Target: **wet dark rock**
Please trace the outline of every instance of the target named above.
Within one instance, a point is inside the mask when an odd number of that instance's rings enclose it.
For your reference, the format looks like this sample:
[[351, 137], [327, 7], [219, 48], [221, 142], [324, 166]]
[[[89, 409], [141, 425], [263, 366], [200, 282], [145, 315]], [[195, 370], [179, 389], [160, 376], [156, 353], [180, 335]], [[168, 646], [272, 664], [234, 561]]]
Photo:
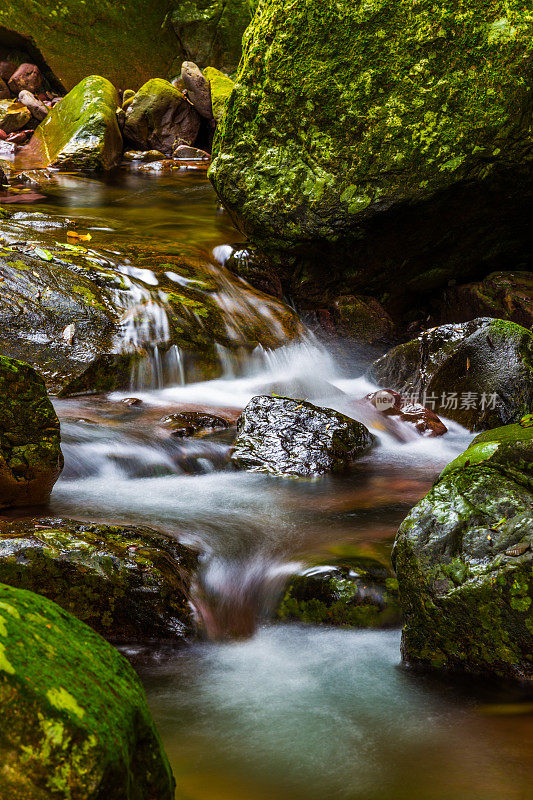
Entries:
[[160, 424], [165, 428], [170, 430], [173, 436], [179, 437], [190, 436], [199, 433], [225, 429], [229, 427], [228, 421], [221, 417], [204, 412], [190, 411], [172, 414], [162, 419]]
[[123, 153], [123, 161], [135, 163], [150, 163], [165, 160], [164, 154], [157, 150], [141, 151], [129, 150]]
[[434, 437], [444, 435], [449, 430], [436, 414], [419, 403], [413, 402], [396, 392], [388, 389], [378, 391], [368, 395], [364, 398], [379, 412], [387, 418], [396, 418], [413, 426], [417, 433], [423, 436]]
[[187, 92], [187, 96], [198, 112], [203, 117], [209, 120], [213, 118], [210, 87], [208, 82], [199, 68], [194, 62], [186, 61], [182, 64], [181, 71], [181, 80]]
[[389, 341], [393, 338], [395, 326], [393, 321], [379, 301], [372, 297], [360, 296], [341, 296], [336, 301], [334, 305], [338, 331], [344, 335], [369, 344], [373, 344], [377, 342]]
[[17, 68], [8, 81], [8, 85], [11, 91], [14, 95], [18, 95], [23, 89], [35, 94], [41, 90], [43, 81], [39, 67], [34, 64], [24, 63]]
[[8, 99], [11, 97], [11, 93], [7, 85], [4, 80], [0, 77], [0, 100]]
[[2, 720], [0, 796], [6, 800], [29, 800], [104, 797], [108, 800], [125, 800], [134, 796], [140, 800], [172, 800], [175, 792], [175, 782], [148, 708], [141, 684], [134, 671], [117, 650], [84, 624], [44, 597], [0, 584], [0, 603], [2, 610], [2, 665], [0, 687]]
[[463, 324], [445, 325], [428, 330], [412, 341], [395, 347], [371, 366], [369, 376], [374, 381], [428, 405], [444, 416], [453, 419], [472, 430], [480, 430], [517, 421], [533, 407], [533, 333], [511, 322], [486, 318], [480, 318]]
[[9, 61], [0, 61], [0, 79], [7, 83], [15, 72], [17, 67], [13, 62]]
[[193, 632], [192, 616], [189, 604], [189, 590], [192, 572], [197, 566], [197, 555], [174, 539], [145, 528], [101, 525], [51, 518], [38, 518], [33, 520], [0, 521], [0, 581], [18, 588], [28, 589], [47, 597], [89, 625], [100, 634], [113, 641], [182, 640]]
[[375, 439], [362, 424], [331, 409], [317, 407], [307, 402], [282, 397], [256, 396], [249, 402], [238, 421], [238, 432], [231, 458], [237, 468], [255, 472], [262, 472], [291, 477], [309, 477], [348, 469], [351, 463], [371, 448]]
[[519, 423], [491, 430], [478, 436], [466, 451], [448, 466], [427, 496], [415, 506], [398, 531], [393, 556], [406, 623], [403, 635], [402, 651], [404, 659], [411, 664], [442, 669], [459, 670], [529, 680], [533, 680], [533, 572], [533, 418], [530, 414]]
[[19, 102], [26, 106], [34, 118], [40, 122], [46, 118], [49, 112], [49, 110], [42, 101], [37, 98], [30, 92], [26, 90], [22, 90], [19, 94], [18, 98]]
[[309, 624], [319, 624], [345, 626], [360, 628], [383, 628], [401, 625], [401, 615], [398, 597], [398, 583], [391, 570], [379, 562], [372, 559], [359, 558], [340, 561], [331, 565], [319, 565], [304, 569], [290, 580], [277, 611], [277, 617], [284, 621], [298, 621]]
[[60, 447], [60, 433], [59, 422], [47, 394], [43, 379], [27, 364], [13, 359], [0, 356], [0, 508], [45, 504], [63, 466], [63, 459]]
[[279, 298], [283, 297], [283, 291], [281, 279], [267, 258], [263, 256], [257, 249], [246, 246], [236, 246], [223, 265], [235, 274], [239, 276], [261, 291]]
[[533, 276], [531, 272], [498, 272], [488, 275], [483, 281], [450, 287], [445, 290], [436, 315], [439, 323], [456, 323], [468, 321], [478, 317], [490, 317], [512, 321], [529, 329], [533, 328]]
[[186, 99], [183, 94], [174, 88], [168, 81], [157, 78], [149, 81], [141, 87], [132, 100], [126, 111], [126, 122], [124, 128], [124, 137], [136, 146], [145, 150], [156, 149], [170, 157], [177, 142], [192, 145], [196, 139], [200, 128], [200, 117], [198, 113]]

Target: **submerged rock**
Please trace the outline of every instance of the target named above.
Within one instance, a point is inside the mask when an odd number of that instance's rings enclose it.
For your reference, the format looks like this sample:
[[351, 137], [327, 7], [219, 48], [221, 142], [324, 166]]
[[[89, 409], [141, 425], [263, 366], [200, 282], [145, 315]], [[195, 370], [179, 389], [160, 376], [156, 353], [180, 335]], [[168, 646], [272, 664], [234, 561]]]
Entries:
[[37, 129], [30, 143], [19, 156], [20, 164], [25, 167], [43, 167], [52, 166], [65, 171], [76, 171], [88, 172], [112, 169], [118, 163], [122, 150], [122, 139], [116, 116], [116, 109], [119, 103], [116, 90], [108, 80], [95, 74], [83, 80], [56, 105]]
[[249, 402], [238, 421], [238, 432], [231, 458], [237, 468], [255, 472], [262, 472], [291, 477], [309, 477], [348, 469], [352, 462], [370, 449], [374, 441], [373, 435], [360, 423], [331, 409], [317, 407], [308, 402], [281, 397], [257, 396]]
[[60, 447], [60, 433], [59, 422], [46, 392], [44, 381], [28, 364], [0, 356], [0, 508], [45, 504], [63, 466], [63, 460]]
[[309, 624], [320, 624], [346, 626], [360, 628], [381, 628], [397, 626], [402, 622], [398, 599], [397, 580], [389, 569], [379, 562], [372, 559], [359, 558], [346, 561], [340, 560], [338, 564], [316, 566], [305, 569], [291, 579], [277, 611], [278, 618], [285, 621], [295, 620]]
[[165, 428], [170, 430], [173, 436], [178, 437], [191, 436], [198, 433], [202, 433], [217, 430], [222, 430], [229, 427], [229, 422], [224, 418], [210, 413], [194, 411], [185, 411], [172, 414], [162, 419], [160, 424]]
[[182, 144], [193, 145], [200, 129], [200, 116], [183, 95], [166, 80], [157, 78], [149, 81], [140, 88], [131, 101], [126, 110], [126, 122], [124, 128], [124, 137], [136, 146], [146, 150], [159, 150], [170, 158], [177, 140]]
[[393, 559], [399, 583], [401, 601], [406, 620], [402, 648], [404, 659], [410, 663], [431, 667], [468, 671], [529, 680], [533, 680], [533, 517], [533, 421], [530, 414], [520, 423], [492, 430], [478, 436], [460, 457], [448, 465], [431, 491], [411, 512], [398, 531], [394, 548]]
[[440, 323], [455, 323], [468, 321], [480, 317], [490, 317], [512, 321], [529, 329], [533, 329], [533, 273], [525, 272], [499, 272], [488, 275], [483, 281], [446, 288], [436, 314]]
[[114, 641], [183, 640], [193, 629], [189, 598], [190, 577], [197, 564], [196, 554], [173, 539], [145, 528], [82, 523], [67, 519], [37, 518], [38, 519], [0, 522], [0, 582], [36, 592], [49, 598], [90, 626], [103, 636]]
[[421, 401], [426, 406], [430, 405], [441, 414], [458, 422], [472, 430], [480, 430], [517, 421], [533, 407], [533, 333], [513, 323], [484, 317], [462, 324], [441, 326], [422, 333], [417, 339], [395, 347], [371, 366], [369, 376], [373, 381]]
[[529, 120], [531, 16], [528, 8], [498, 0], [489, 6], [481, 1], [451, 8], [446, 0], [409, 7], [401, 0], [392, 0], [385, 5], [355, 3], [350, 0], [294, 0], [288, 12], [285, 0], [266, 0], [246, 31], [242, 58], [227, 113], [216, 138], [210, 175], [217, 192], [242, 230], [288, 271], [286, 294], [311, 302], [323, 301], [325, 294], [387, 294], [387, 310], [398, 304], [410, 309], [415, 292], [427, 297], [453, 279], [464, 279], [500, 266], [528, 262], [533, 244], [528, 208], [533, 199]]
[[113, 800], [173, 800], [175, 787], [173, 776], [149, 711], [141, 684], [131, 667], [119, 653], [92, 630], [50, 601], [33, 593], [0, 585], [0, 704], [3, 722], [0, 743], [0, 796], [30, 800], [52, 797], [62, 800], [103, 797]]

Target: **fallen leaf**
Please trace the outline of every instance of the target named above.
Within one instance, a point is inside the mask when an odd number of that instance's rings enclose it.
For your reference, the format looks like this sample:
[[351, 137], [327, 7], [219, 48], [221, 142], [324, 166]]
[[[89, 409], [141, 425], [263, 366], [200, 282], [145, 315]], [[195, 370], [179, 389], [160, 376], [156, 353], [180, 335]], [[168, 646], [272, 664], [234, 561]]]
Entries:
[[73, 231], [69, 230], [68, 232], [67, 230], [67, 237], [76, 239], [82, 241], [90, 241], [92, 238], [91, 234], [87, 233], [88, 234], [79, 234], [75, 231]]
[[34, 252], [36, 254], [35, 255], [39, 256], [42, 260], [48, 261], [52, 261], [53, 260], [53, 256], [51, 252], [43, 248], [36, 248]]

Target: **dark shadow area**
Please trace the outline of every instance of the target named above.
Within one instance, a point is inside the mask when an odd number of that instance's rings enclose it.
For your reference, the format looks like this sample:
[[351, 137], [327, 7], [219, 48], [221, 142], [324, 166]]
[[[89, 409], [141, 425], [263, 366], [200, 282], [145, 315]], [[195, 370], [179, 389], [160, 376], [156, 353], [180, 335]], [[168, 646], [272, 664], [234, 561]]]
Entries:
[[11, 60], [17, 63], [22, 63], [26, 62], [34, 64], [38, 66], [49, 89], [61, 95], [66, 94], [66, 89], [50, 68], [41, 52], [37, 47], [32, 39], [2, 26], [0, 26], [0, 60]]

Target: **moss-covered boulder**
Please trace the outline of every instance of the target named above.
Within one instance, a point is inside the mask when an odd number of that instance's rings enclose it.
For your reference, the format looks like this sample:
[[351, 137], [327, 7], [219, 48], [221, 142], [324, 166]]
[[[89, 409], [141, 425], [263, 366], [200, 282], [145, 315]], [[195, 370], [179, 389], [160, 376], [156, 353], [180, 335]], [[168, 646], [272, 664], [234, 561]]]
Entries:
[[343, 559], [333, 565], [320, 565], [306, 568], [290, 580], [277, 611], [277, 617], [284, 621], [298, 621], [308, 624], [321, 624], [362, 628], [383, 628], [396, 626], [401, 623], [397, 581], [389, 568], [376, 560], [368, 558]]
[[231, 456], [232, 462], [237, 468], [253, 472], [260, 472], [289, 477], [311, 477], [327, 473], [346, 470], [358, 458], [366, 453], [374, 445], [375, 438], [364, 425], [332, 409], [319, 407], [303, 400], [296, 400], [286, 397], [256, 396], [250, 400], [238, 421], [238, 433]]
[[60, 519], [38, 518], [37, 519], [0, 522], [0, 582], [44, 595], [89, 625], [103, 636], [114, 641], [181, 640], [193, 631], [189, 596], [191, 576], [196, 566], [196, 554], [173, 539], [144, 528], [98, 525]]
[[118, 163], [122, 152], [122, 139], [117, 120], [116, 111], [119, 101], [117, 91], [107, 79], [93, 75], [83, 80], [51, 110], [46, 119], [40, 124], [30, 143], [19, 156], [19, 163], [24, 166], [43, 167], [52, 166], [62, 170], [87, 172], [109, 170]]
[[48, 600], [33, 593], [0, 585], [0, 704], [3, 722], [0, 732], [0, 795], [4, 798], [79, 800], [104, 797], [113, 800], [174, 800], [174, 780], [148, 709], [142, 687], [132, 668], [116, 650], [88, 627]]
[[465, 5], [444, 0], [357, 2], [350, 0], [295, 0], [288, 8], [284, 0], [263, 0], [245, 35], [243, 55], [223, 125], [215, 141], [211, 179], [224, 204], [251, 239], [290, 269], [286, 286], [291, 295], [322, 302], [327, 292], [374, 294], [381, 300], [411, 308], [414, 293], [428, 294], [455, 278], [528, 260], [533, 242], [527, 209], [532, 198], [533, 158], [530, 143], [531, 46], [533, 17], [521, 0], [476, 0]]
[[374, 362], [369, 371], [369, 377], [381, 385], [417, 399], [441, 415], [455, 420], [472, 430], [479, 430], [516, 422], [533, 407], [533, 334], [528, 330], [511, 322], [486, 318], [480, 318], [463, 324], [441, 326], [424, 332], [416, 339], [393, 348], [386, 355]]
[[46, 502], [63, 466], [63, 460], [60, 447], [60, 435], [59, 422], [46, 392], [44, 381], [28, 364], [0, 356], [0, 507], [40, 505]]
[[145, 150], [159, 150], [170, 158], [176, 143], [190, 145], [194, 144], [200, 129], [200, 116], [193, 106], [188, 102], [184, 95], [169, 82], [161, 79], [152, 79], [142, 86], [132, 99], [126, 110], [126, 120], [124, 128], [124, 137], [135, 146]]
[[484, 316], [512, 321], [529, 329], [533, 329], [533, 272], [517, 271], [491, 273], [482, 281], [451, 286], [446, 289], [436, 305], [436, 315], [439, 323], [463, 322]]
[[222, 72], [213, 67], [207, 67], [203, 73], [210, 86], [212, 113], [216, 121], [220, 123], [224, 115], [227, 103], [235, 84], [231, 78]]
[[164, 23], [170, 7], [168, 0], [124, 0], [118, 4], [112, 0], [92, 0], [91, 4], [83, 0], [18, 0], [1, 4], [0, 13], [0, 56], [2, 48], [19, 62], [30, 61], [39, 65], [46, 76], [51, 73], [68, 91], [89, 73], [98, 72], [120, 87], [137, 87], [153, 76], [165, 77], [176, 53], [182, 50], [171, 25]]
[[237, 68], [242, 54], [242, 36], [253, 16], [259, 0], [174, 0], [174, 8], [170, 17], [174, 29], [188, 60], [196, 62], [201, 66], [211, 65], [232, 72]]
[[0, 100], [0, 128], [4, 133], [9, 134], [22, 129], [30, 122], [31, 114], [27, 107], [21, 103], [8, 100]]
[[402, 648], [404, 659], [410, 663], [429, 667], [468, 671], [529, 680], [533, 679], [533, 477], [533, 419], [530, 414], [522, 422], [490, 431], [477, 437], [463, 454], [448, 466], [429, 493], [411, 512], [398, 531], [394, 548], [393, 559], [400, 587], [400, 598], [406, 619]]

